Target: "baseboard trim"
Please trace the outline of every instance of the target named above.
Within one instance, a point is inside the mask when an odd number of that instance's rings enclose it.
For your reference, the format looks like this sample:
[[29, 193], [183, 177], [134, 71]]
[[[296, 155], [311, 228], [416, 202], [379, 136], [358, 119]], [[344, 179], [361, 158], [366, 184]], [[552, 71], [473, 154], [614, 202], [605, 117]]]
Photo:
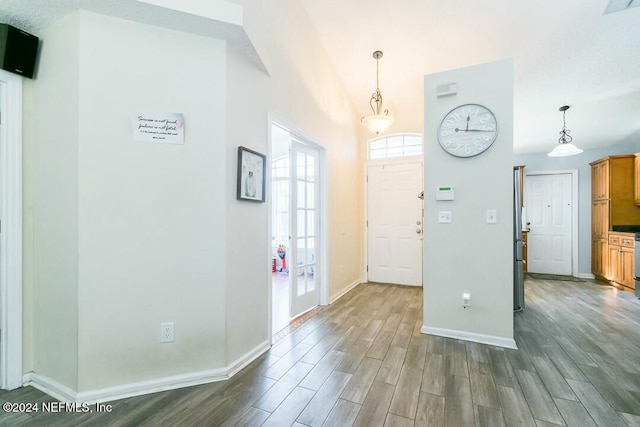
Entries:
[[463, 331], [446, 329], [442, 328], [428, 327], [423, 325], [421, 329], [421, 333], [458, 339], [501, 347], [513, 349], [518, 349], [514, 339], [500, 337]]
[[237, 373], [270, 349], [271, 345], [270, 340], [266, 340], [261, 343], [243, 355], [227, 367], [227, 374], [229, 378]]
[[51, 396], [60, 401], [67, 402], [75, 402], [76, 400], [77, 393], [70, 388], [54, 380], [42, 375], [37, 374], [33, 372], [28, 373], [23, 375], [23, 386], [31, 386]]
[[334, 303], [346, 294], [357, 286], [364, 282], [360, 279], [358, 279], [349, 285], [347, 287], [331, 298], [329, 304], [333, 304]]
[[228, 366], [223, 368], [194, 372], [122, 385], [84, 392], [77, 393], [54, 380], [32, 372], [23, 376], [23, 384], [31, 386], [61, 401], [67, 402], [100, 403], [107, 402], [142, 395], [171, 390], [214, 382], [227, 380], [260, 356], [270, 348], [269, 342], [265, 341], [243, 355]]
[[76, 402], [84, 402], [91, 403], [112, 401], [136, 396], [171, 390], [192, 386], [215, 382], [229, 379], [226, 369], [222, 368], [171, 376], [147, 381], [144, 381], [101, 389], [77, 393], [76, 398]]
[[577, 278], [584, 279], [590, 279], [592, 280], [596, 278], [595, 275], [588, 273], [578, 273]]

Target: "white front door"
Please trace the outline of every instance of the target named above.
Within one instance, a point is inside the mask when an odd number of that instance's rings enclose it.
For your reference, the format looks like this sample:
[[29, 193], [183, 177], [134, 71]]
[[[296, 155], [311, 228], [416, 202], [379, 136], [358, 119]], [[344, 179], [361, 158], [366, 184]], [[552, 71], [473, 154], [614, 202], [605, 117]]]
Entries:
[[367, 216], [368, 222], [367, 233], [368, 281], [375, 282], [422, 286], [422, 200], [417, 197], [422, 191], [423, 172], [421, 163], [370, 165], [367, 170], [368, 181], [367, 190]]
[[530, 230], [528, 234], [528, 250], [527, 271], [533, 273], [572, 275], [572, 174], [561, 174], [535, 175], [527, 175], [525, 182], [526, 211], [528, 226]]
[[290, 165], [291, 203], [290, 213], [291, 235], [291, 263], [289, 267], [291, 280], [291, 318], [305, 312], [319, 304], [320, 263], [319, 202], [320, 198], [319, 177], [319, 150], [309, 146], [294, 141], [291, 145]]

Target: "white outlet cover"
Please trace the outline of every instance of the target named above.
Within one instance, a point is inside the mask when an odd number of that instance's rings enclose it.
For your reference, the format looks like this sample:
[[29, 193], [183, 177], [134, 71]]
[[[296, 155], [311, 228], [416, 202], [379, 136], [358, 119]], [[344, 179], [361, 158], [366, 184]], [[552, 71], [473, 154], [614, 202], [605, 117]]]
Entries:
[[175, 342], [175, 327], [173, 322], [164, 322], [166, 323], [161, 323], [160, 328], [160, 342], [162, 343]]

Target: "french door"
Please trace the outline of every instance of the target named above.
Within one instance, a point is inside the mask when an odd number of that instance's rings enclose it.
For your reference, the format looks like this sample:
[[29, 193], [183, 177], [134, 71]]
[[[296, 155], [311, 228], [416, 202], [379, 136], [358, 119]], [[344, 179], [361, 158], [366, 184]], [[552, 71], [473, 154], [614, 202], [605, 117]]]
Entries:
[[294, 140], [291, 144], [290, 167], [290, 202], [291, 248], [290, 280], [291, 310], [291, 319], [309, 310], [319, 304], [320, 264], [319, 218], [320, 214], [319, 205], [319, 159], [320, 155], [319, 150]]

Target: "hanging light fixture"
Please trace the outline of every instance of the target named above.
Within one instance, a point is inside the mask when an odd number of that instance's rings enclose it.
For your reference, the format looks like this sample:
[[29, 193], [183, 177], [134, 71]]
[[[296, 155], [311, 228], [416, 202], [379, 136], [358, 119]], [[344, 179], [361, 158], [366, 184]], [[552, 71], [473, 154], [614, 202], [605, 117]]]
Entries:
[[379, 51], [375, 51], [372, 58], [376, 59], [376, 90], [372, 95], [370, 101], [370, 106], [373, 112], [373, 115], [362, 117], [361, 122], [372, 132], [378, 134], [384, 131], [393, 123], [394, 119], [388, 115], [388, 110], [382, 108], [382, 96], [379, 87], [379, 81], [378, 76], [379, 72], [378, 61], [383, 56], [383, 52]]
[[567, 106], [563, 106], [558, 109], [563, 112], [563, 127], [560, 132], [560, 137], [558, 141], [559, 145], [555, 147], [552, 151], [547, 154], [550, 157], [561, 157], [574, 155], [579, 154], [583, 152], [583, 150], [575, 146], [572, 142], [573, 138], [569, 135], [571, 131], [566, 128], [566, 121], [565, 117], [566, 111], [571, 107]]

